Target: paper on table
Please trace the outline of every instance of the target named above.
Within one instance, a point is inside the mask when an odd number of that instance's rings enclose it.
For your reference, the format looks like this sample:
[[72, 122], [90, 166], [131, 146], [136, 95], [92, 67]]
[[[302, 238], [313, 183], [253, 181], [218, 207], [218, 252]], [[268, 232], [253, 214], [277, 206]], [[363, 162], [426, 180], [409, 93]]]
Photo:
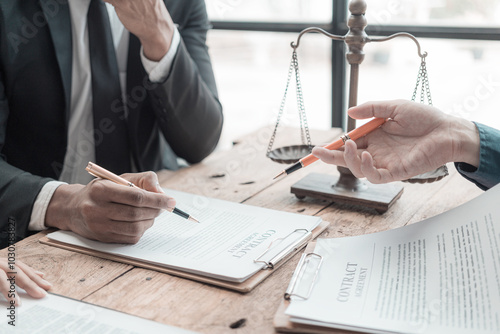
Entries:
[[12, 310], [7, 309], [9, 305], [5, 299], [0, 304], [5, 313], [0, 324], [0, 333], [68, 333], [91, 334], [95, 333], [106, 334], [137, 334], [142, 333], [161, 334], [165, 333], [180, 334], [186, 334], [194, 332], [129, 315], [116, 311], [56, 295], [50, 294], [41, 299], [35, 299], [27, 295], [24, 290], [18, 289], [23, 305]]
[[323, 262], [310, 298], [306, 300], [293, 298], [286, 312], [292, 322], [371, 332], [426, 333], [455, 333], [500, 332], [500, 184], [467, 203], [448, 212], [402, 228], [367, 235], [334, 239], [318, 239], [314, 252], [323, 256]]
[[299, 240], [304, 234], [303, 230], [293, 233], [296, 229], [304, 229], [311, 231], [321, 223], [321, 218], [284, 212], [203, 197], [176, 191], [166, 190], [169, 195], [176, 198], [179, 209], [188, 212], [202, 223], [194, 223], [167, 212], [158, 217], [153, 227], [148, 230], [136, 245], [107, 244], [87, 239], [67, 231], [59, 231], [48, 234], [48, 238], [62, 242], [149, 262], [184, 271], [234, 282], [242, 282], [264, 267], [262, 263], [254, 263], [254, 259], [264, 252], [274, 239], [288, 237], [267, 253], [265, 259], [269, 259], [287, 246]]

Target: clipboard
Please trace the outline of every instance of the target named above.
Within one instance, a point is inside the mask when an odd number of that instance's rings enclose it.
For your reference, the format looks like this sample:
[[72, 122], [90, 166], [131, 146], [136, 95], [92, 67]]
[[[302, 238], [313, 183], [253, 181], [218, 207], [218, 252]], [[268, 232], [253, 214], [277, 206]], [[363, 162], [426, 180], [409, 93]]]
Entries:
[[[296, 269], [288, 287], [274, 317], [273, 324], [276, 331], [280, 333], [298, 333], [321, 334], [334, 334], [357, 333], [352, 331], [305, 324], [295, 323], [290, 320], [290, 316], [284, 314], [290, 303], [289, 299], [292, 295], [301, 298], [306, 298], [309, 296], [299, 295], [295, 293], [295, 283], [300, 281], [300, 274], [301, 268], [304, 264], [308, 256], [312, 254], [316, 255], [314, 251], [316, 245], [316, 241], [310, 241], [308, 244]], [[310, 286], [312, 290], [319, 269], [321, 264], [321, 258], [315, 276], [313, 278]]]
[[[329, 222], [323, 221], [308, 234], [308, 237], [292, 247], [285, 255], [282, 251], [279, 255], [280, 258], [276, 261], [271, 261], [265, 262], [266, 267], [255, 274], [243, 282], [230, 282], [215, 278], [199, 275], [154, 264], [148, 263], [133, 259], [90, 249], [83, 247], [68, 244], [53, 240], [45, 236], [39, 239], [41, 243], [71, 251], [77, 252], [135, 266], [160, 272], [224, 288], [242, 293], [248, 293], [270, 275], [284, 263], [308, 244], [306, 243], [316, 238], [329, 226]], [[263, 262], [259, 260], [265, 252], [255, 259], [255, 262]]]

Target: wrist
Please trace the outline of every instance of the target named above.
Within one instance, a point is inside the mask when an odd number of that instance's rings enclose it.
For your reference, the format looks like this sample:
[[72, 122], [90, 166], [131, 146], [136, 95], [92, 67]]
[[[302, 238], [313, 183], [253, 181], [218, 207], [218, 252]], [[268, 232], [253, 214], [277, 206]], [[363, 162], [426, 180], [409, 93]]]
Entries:
[[170, 44], [163, 40], [159, 39], [158, 38], [157, 42], [153, 41], [154, 40], [148, 41], [141, 40], [141, 44], [143, 47], [144, 56], [148, 59], [154, 62], [159, 62], [165, 55], [168, 51], [170, 47]]
[[158, 33], [143, 37], [144, 38], [139, 38], [143, 49], [144, 56], [151, 61], [158, 62], [166, 55], [170, 48], [172, 43], [175, 28], [174, 26], [170, 27], [170, 26], [167, 22], [164, 29], [159, 29]]
[[63, 230], [71, 230], [69, 228], [72, 217], [71, 217], [74, 210], [72, 209], [71, 200], [77, 192], [81, 190], [85, 186], [77, 184], [73, 184], [71, 185], [61, 185], [55, 190], [53, 195], [48, 205], [45, 217], [45, 225], [48, 227], [54, 227]]
[[476, 126], [473, 122], [460, 118], [455, 118], [454, 123], [454, 133], [453, 137], [456, 138], [455, 142], [455, 146], [453, 149], [454, 154], [453, 158], [453, 162], [461, 162], [466, 163], [475, 167], [479, 167], [480, 155], [480, 139], [478, 130]]

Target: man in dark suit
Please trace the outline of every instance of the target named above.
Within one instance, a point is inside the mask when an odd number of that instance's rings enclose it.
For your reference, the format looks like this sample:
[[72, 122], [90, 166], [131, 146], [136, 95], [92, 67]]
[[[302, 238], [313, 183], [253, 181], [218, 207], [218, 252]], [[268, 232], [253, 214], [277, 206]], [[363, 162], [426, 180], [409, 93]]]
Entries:
[[[222, 109], [218, 100], [215, 82], [205, 41], [209, 25], [203, 0], [108, 0], [106, 5], [100, 0], [0, 0], [0, 228], [4, 235], [14, 228], [16, 237], [20, 239], [37, 230], [48, 227], [71, 230], [90, 238], [108, 242], [136, 243], [162, 209], [172, 208], [176, 202], [162, 192], [155, 174], [141, 172], [165, 168], [165, 161], [175, 162], [177, 156], [191, 163], [197, 163], [212, 152], [218, 141], [222, 127]], [[90, 159], [117, 174], [135, 172], [123, 176], [145, 190], [133, 189], [102, 180], [88, 181], [84, 167]], [[0, 241], [5, 248], [7, 235]]]

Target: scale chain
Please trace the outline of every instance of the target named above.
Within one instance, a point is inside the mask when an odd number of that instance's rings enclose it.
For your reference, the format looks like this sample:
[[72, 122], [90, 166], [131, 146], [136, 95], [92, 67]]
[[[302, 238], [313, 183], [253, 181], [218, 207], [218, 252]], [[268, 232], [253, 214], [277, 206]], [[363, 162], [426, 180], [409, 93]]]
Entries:
[[292, 54], [292, 60], [291, 60], [288, 72], [286, 85], [284, 95], [281, 102], [279, 111], [273, 133], [270, 140], [267, 151], [267, 155], [271, 152], [277, 132], [281, 117], [283, 113], [287, 95], [289, 85], [291, 78], [292, 72], [294, 69], [294, 58]]
[[306, 141], [307, 139], [307, 144], [310, 150], [312, 150], [312, 145], [306, 116], [302, 88], [299, 71], [297, 54], [295, 50], [292, 55], [292, 59], [294, 63], [295, 74], [296, 80], [296, 87], [297, 103], [299, 115], [300, 123], [302, 144], [306, 145]]
[[427, 101], [429, 105], [432, 105], [432, 99], [430, 90], [429, 86], [429, 82], [427, 73], [425, 57], [422, 57], [421, 63], [418, 74], [416, 83], [415, 88], [413, 92], [411, 100], [415, 101], [417, 93], [420, 85], [420, 102], [425, 104], [425, 99], [427, 96]]
[[302, 143], [305, 145], [307, 139], [307, 144], [312, 151], [313, 144], [312, 146], [305, 110], [305, 106], [303, 98], [302, 88], [300, 79], [297, 54], [295, 48], [292, 54], [292, 58], [290, 64], [288, 72], [286, 85], [284, 95], [281, 102], [280, 107], [277, 118], [273, 133], [270, 140], [267, 151], [268, 155], [271, 151], [274, 143], [278, 128], [284, 109], [286, 103], [286, 99], [291, 78], [293, 70], [295, 72], [296, 86], [297, 103], [299, 115], [301, 136]]
[[[418, 90], [420, 86], [420, 103], [424, 104], [426, 98], [429, 105], [433, 105], [432, 101], [431, 92], [430, 92], [428, 75], [426, 66], [425, 55], [421, 59], [421, 64], [419, 70], [415, 87], [411, 100], [415, 101]], [[418, 183], [434, 182], [448, 175], [448, 170], [446, 164], [433, 171], [417, 175], [409, 179], [403, 181], [403, 182]]]

